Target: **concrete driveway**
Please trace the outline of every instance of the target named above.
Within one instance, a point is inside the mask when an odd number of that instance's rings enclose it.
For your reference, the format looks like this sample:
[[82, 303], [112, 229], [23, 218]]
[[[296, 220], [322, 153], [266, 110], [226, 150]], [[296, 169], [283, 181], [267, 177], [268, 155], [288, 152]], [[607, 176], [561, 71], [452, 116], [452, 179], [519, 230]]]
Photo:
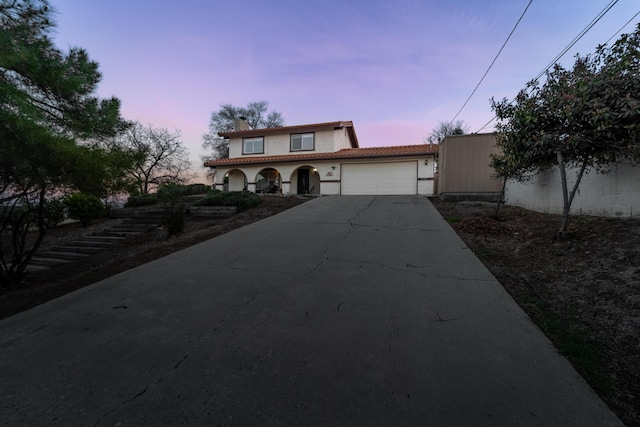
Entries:
[[0, 322], [0, 419], [6, 425], [278, 425], [591, 426], [622, 425], [521, 310], [424, 197], [321, 197], [278, 215], [118, 275], [21, 314]]

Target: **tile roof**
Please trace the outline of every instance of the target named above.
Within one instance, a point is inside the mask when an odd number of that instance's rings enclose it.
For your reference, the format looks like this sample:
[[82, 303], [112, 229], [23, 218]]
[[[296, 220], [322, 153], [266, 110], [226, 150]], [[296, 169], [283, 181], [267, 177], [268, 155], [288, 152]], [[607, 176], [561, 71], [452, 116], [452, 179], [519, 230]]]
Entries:
[[205, 162], [205, 167], [228, 166], [236, 166], [258, 164], [292, 162], [323, 160], [340, 160], [374, 158], [403, 157], [416, 156], [430, 154], [436, 154], [438, 151], [438, 144], [421, 144], [417, 145], [413, 145], [382, 147], [358, 148], [343, 149], [335, 152], [319, 153], [306, 153], [271, 156], [247, 156], [214, 160]]
[[237, 138], [257, 136], [264, 136], [278, 134], [285, 134], [309, 132], [325, 130], [334, 130], [342, 128], [346, 128], [350, 138], [352, 147], [357, 148], [359, 147], [358, 141], [352, 121], [337, 121], [333, 122], [328, 122], [304, 125], [288, 126], [273, 128], [254, 129], [223, 132], [218, 133], [219, 136], [225, 138]]

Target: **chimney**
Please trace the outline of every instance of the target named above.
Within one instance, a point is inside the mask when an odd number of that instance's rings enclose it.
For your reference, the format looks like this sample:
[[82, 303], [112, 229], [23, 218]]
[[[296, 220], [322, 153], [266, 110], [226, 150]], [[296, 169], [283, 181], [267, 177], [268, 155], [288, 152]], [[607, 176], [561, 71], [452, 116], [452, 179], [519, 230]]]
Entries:
[[250, 127], [247, 121], [246, 122], [246, 117], [239, 117], [234, 120], [234, 130], [237, 131], [246, 130], [250, 130]]

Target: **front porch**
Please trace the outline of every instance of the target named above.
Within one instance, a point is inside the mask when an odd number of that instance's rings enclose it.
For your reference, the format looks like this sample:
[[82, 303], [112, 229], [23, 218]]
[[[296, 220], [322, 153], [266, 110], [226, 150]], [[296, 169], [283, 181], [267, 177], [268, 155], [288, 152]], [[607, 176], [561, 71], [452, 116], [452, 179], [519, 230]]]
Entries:
[[318, 195], [322, 194], [321, 189], [322, 184], [318, 169], [312, 166], [304, 165], [288, 171], [286, 167], [271, 167], [263, 168], [253, 175], [251, 168], [239, 168], [226, 171], [221, 182], [216, 181], [215, 188], [226, 191], [246, 191], [253, 192], [257, 194], [281, 194], [304, 195]]

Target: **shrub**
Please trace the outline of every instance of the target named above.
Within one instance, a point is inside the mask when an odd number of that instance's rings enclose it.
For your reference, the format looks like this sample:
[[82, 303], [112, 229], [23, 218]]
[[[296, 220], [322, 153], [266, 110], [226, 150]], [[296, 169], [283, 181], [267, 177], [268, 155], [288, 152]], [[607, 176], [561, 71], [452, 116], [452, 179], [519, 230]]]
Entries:
[[159, 200], [164, 207], [162, 222], [166, 228], [168, 237], [181, 233], [184, 229], [186, 221], [186, 208], [183, 202], [183, 197], [190, 191], [189, 186], [184, 186], [173, 184], [167, 184], [159, 187], [157, 194]]
[[63, 221], [65, 218], [65, 204], [60, 200], [49, 200], [44, 205], [44, 214], [45, 226], [48, 228], [52, 228]]
[[99, 218], [104, 215], [105, 210], [104, 206], [100, 198], [89, 194], [79, 193], [74, 193], [64, 198], [63, 202], [67, 209], [70, 218], [79, 220], [84, 227], [89, 224], [94, 220]]
[[206, 194], [210, 187], [204, 184], [191, 184], [185, 186], [184, 185], [185, 189], [184, 195], [189, 195]]
[[177, 185], [179, 184], [164, 184], [158, 188], [157, 194], [161, 195], [168, 192], [168, 193], [177, 196], [186, 196], [191, 195], [206, 194], [209, 188], [207, 185], [203, 184]]
[[157, 194], [142, 194], [135, 196], [130, 196], [126, 202], [125, 207], [137, 207], [154, 205], [158, 203], [159, 199]]
[[262, 198], [252, 193], [246, 192], [214, 192], [210, 191], [206, 196], [193, 204], [197, 206], [236, 206], [240, 210], [244, 210], [256, 207], [262, 203]]
[[168, 203], [175, 202], [180, 199], [181, 199], [184, 194], [184, 187], [174, 184], [166, 184], [159, 187], [157, 192], [157, 196], [160, 202], [164, 203]]
[[167, 238], [172, 236], [180, 233], [184, 230], [186, 221], [186, 209], [185, 205], [180, 203], [181, 204], [169, 204], [165, 205], [162, 221], [163, 225], [166, 227], [167, 233]]

